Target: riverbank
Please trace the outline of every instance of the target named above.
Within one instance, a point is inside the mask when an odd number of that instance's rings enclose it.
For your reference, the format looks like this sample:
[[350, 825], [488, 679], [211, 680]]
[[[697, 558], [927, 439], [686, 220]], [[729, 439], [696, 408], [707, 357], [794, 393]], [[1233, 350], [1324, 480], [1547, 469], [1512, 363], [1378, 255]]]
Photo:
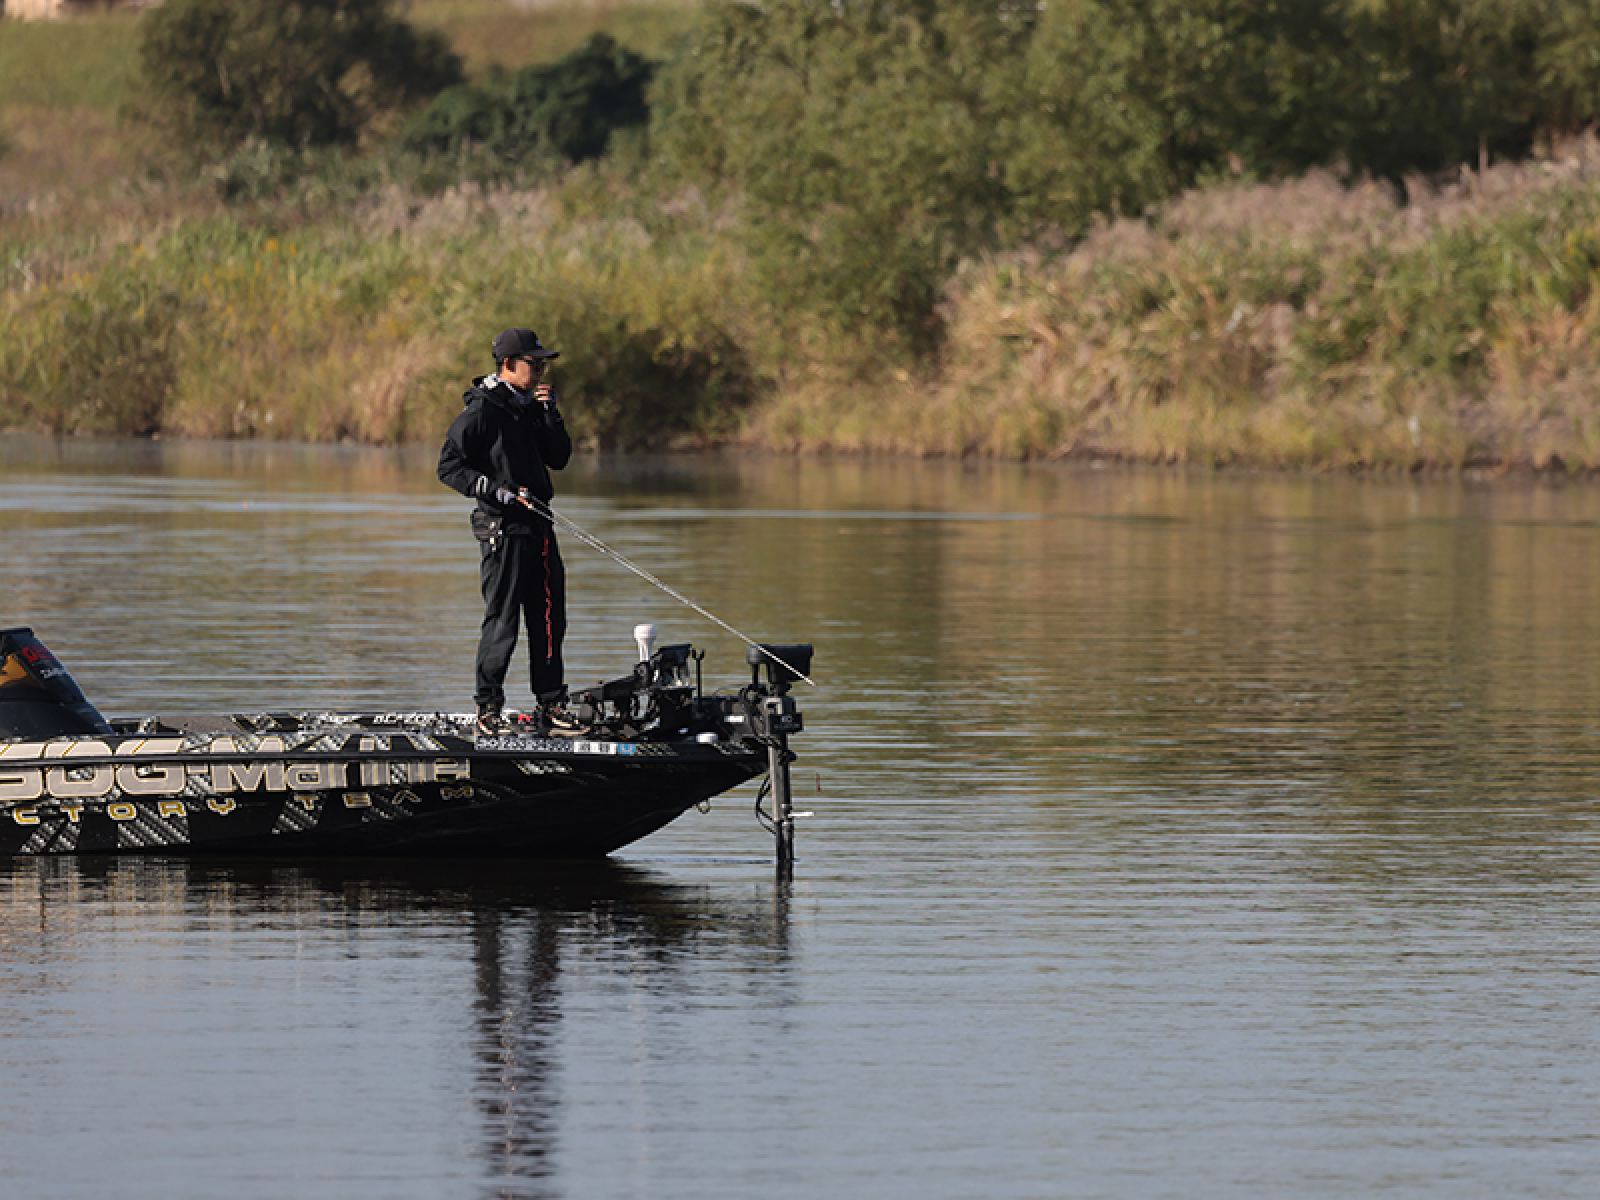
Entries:
[[[739, 196], [648, 182], [637, 150], [519, 184], [429, 184], [382, 155], [306, 162], [257, 146], [187, 171], [118, 110], [125, 90], [104, 62], [98, 90], [14, 79], [0, 93], [0, 323], [0, 427], [58, 432], [388, 443], [430, 438], [452, 418], [465, 380], [487, 368], [486, 339], [504, 324], [528, 320], [564, 352], [558, 377], [576, 434], [594, 449], [741, 445], [769, 450], [1373, 469], [1600, 469], [1600, 152], [1580, 141], [1535, 161], [1492, 165], [1447, 181], [1346, 185], [1323, 171], [1276, 183], [1221, 182], [1185, 192], [1146, 215], [964, 261], [943, 289], [939, 350], [919, 359], [866, 327], [843, 330], [781, 303], [754, 281]], [[542, 14], [538, 46], [555, 55], [606, 23], [657, 50], [688, 18], [667, 6], [575, 7], [567, 21]], [[533, 31], [486, 41], [490, 4], [436, 4], [470, 62], [487, 71], [496, 46], [536, 55]], [[132, 19], [115, 15], [94, 28], [129, 49]]]
[[[1329, 177], [1191, 192], [1156, 218], [1107, 224], [1065, 255], [1028, 251], [967, 263], [947, 293], [947, 349], [933, 364], [875, 363], [869, 343], [828, 341], [763, 307], [737, 250], [720, 233], [729, 216], [687, 194], [670, 214], [634, 212], [621, 192], [598, 214], [602, 176], [534, 190], [459, 188], [428, 198], [394, 185], [305, 220], [279, 209], [231, 210], [174, 191], [161, 221], [102, 222], [95, 237], [12, 250], [0, 371], [8, 427], [73, 432], [397, 442], [430, 435], [450, 419], [463, 381], [484, 368], [483, 333], [524, 312], [558, 345], [574, 423], [589, 445], [616, 448], [734, 443], [769, 449], [1049, 459], [1070, 457], [1313, 468], [1600, 468], [1600, 316], [1593, 289], [1600, 256], [1600, 180], [1592, 147], [1558, 160], [1499, 168], [1439, 190], [1341, 186]], [[62, 354], [62, 346], [94, 346], [94, 355]]]
[[1402, 190], [1371, 183], [1346, 188], [1322, 172], [1280, 184], [1224, 186], [1188, 193], [1154, 219], [1108, 223], [1062, 257], [1027, 251], [966, 265], [947, 295], [948, 349], [935, 371], [873, 381], [869, 387], [805, 383], [775, 396], [745, 427], [752, 439], [765, 445], [1010, 458], [1089, 458], [1309, 468], [1457, 469], [1471, 467], [1593, 470], [1600, 465], [1600, 158], [1592, 141], [1540, 162], [1494, 167], [1435, 189], [1418, 179]]

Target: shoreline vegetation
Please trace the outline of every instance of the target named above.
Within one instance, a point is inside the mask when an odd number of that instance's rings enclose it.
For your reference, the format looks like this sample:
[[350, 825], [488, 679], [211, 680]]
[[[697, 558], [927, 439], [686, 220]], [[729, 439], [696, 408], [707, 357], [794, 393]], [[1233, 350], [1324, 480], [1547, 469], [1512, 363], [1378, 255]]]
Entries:
[[[1395, 130], [1324, 121], [1330, 100], [1308, 92], [1306, 127], [1344, 130], [1315, 145], [1289, 117], [1300, 74], [1276, 84], [1273, 131], [1252, 127], [1244, 100], [1198, 133], [1169, 114], [1119, 109], [1089, 67], [1066, 79], [1075, 46], [1114, 5], [1066, 4], [1075, 28], [949, 27], [950, 15], [831, 30], [815, 26], [833, 7], [627, 3], [511, 8], [505, 0], [417, 0], [397, 12], [454, 48], [466, 81], [428, 105], [377, 115], [324, 144], [239, 136], [207, 145], [204, 123], [174, 124], [139, 74], [143, 16], [112, 12], [41, 24], [0, 21], [0, 428], [49, 432], [389, 443], [438, 438], [498, 328], [528, 320], [563, 353], [557, 378], [579, 443], [596, 450], [740, 445], [774, 451], [1133, 461], [1310, 469], [1600, 471], [1600, 156], [1581, 87], [1556, 84], [1582, 29], [1525, 68], [1547, 91], [1525, 95], [1503, 80], [1473, 103], [1522, 115], [1493, 127], [1471, 113], [1407, 159], [1383, 161], [1403, 140]], [[1099, 71], [1164, 71], [1174, 113], [1195, 116], [1194, 95], [1252, 80], [1180, 77], [1146, 42], [1098, 55]], [[582, 69], [642, 113], [608, 125], [571, 125], [570, 95]], [[805, 82], [832, 97], [825, 113], [810, 115], [770, 62], [806, 46]], [[895, 91], [828, 38], [895, 60]], [[1043, 95], [1066, 98], [1048, 130], [1036, 125]], [[938, 77], [963, 45], [991, 56]], [[1189, 7], [1221, 16], [1264, 7], [1216, 2]], [[1378, 37], [1344, 24], [1325, 37]]]

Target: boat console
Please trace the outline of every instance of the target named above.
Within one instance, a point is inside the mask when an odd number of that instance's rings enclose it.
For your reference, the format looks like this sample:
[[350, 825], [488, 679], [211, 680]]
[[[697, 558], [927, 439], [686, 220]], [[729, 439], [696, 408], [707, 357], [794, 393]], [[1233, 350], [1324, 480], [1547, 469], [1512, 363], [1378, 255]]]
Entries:
[[0, 629], [0, 738], [41, 738], [88, 734], [112, 734], [109, 723], [90, 703], [66, 669], [27, 627]]

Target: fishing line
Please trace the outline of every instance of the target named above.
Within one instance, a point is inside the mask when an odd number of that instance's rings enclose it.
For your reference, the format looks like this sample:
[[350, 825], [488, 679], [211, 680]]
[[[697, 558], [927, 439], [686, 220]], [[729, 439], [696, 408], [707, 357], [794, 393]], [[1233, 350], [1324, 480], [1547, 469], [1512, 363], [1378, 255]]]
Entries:
[[733, 627], [700, 605], [613, 549], [544, 502], [530, 496], [520, 496], [520, 500], [526, 507], [547, 518], [601, 554], [609, 558], [735, 636], [810, 685], [817, 686], [810, 677], [798, 671], [767, 648]]

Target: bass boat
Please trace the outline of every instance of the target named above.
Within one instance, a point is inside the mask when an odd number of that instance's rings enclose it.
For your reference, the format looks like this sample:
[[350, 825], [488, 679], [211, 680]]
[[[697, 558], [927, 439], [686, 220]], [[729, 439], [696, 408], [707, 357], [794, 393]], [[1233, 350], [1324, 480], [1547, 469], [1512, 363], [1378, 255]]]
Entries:
[[653, 627], [640, 627], [640, 660], [630, 675], [573, 694], [570, 709], [578, 728], [557, 731], [532, 719], [513, 720], [509, 732], [482, 735], [472, 714], [302, 711], [107, 719], [91, 704], [63, 665], [28, 628], [0, 629], [0, 855], [95, 854], [592, 858], [602, 856], [659, 829], [689, 809], [770, 770], [781, 864], [791, 852], [792, 826], [788, 809], [788, 737], [803, 727], [790, 685], [809, 676], [812, 646], [750, 644], [751, 681], [730, 695], [704, 693], [699, 675], [702, 655], [686, 644], [652, 648]]

